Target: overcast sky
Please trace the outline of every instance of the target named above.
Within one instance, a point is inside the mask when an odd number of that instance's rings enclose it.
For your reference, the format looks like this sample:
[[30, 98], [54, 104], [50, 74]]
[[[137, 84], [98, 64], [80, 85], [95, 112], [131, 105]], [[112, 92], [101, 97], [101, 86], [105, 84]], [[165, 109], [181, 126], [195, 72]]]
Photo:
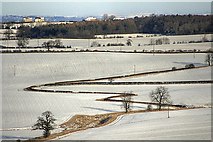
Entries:
[[[62, 2], [16, 2], [19, 0], [13, 0], [13, 2], [8, 2], [11, 0], [6, 0], [8, 1], [2, 3], [2, 15], [21, 15], [25, 16], [29, 15], [52, 16], [56, 15], [71, 16], [98, 16], [102, 15], [106, 13], [121, 16], [126, 16], [141, 15], [145, 13], [164, 14], [207, 14], [211, 13], [211, 2], [102, 2], [69, 2], [65, 0]], [[79, 0], [77, 1], [83, 1]]]

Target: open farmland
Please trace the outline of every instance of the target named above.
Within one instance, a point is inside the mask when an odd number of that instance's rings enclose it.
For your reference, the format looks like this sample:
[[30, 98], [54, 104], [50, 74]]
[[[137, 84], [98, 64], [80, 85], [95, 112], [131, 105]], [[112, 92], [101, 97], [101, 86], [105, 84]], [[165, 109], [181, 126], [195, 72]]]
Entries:
[[84, 139], [91, 140], [211, 140], [211, 109], [200, 109], [196, 110], [184, 110], [171, 112], [171, 118], [166, 118], [167, 112], [155, 112], [136, 114], [132, 114], [119, 117], [116, 121], [109, 125], [104, 127], [86, 130], [81, 132], [77, 132], [70, 135], [65, 136], [60, 140], [86, 140]]
[[[151, 39], [168, 38], [169, 38], [170, 42], [170, 44], [162, 45], [155, 45], [154, 47], [156, 51], [157, 50], [195, 50], [193, 49], [200, 50], [207, 50], [211, 47], [211, 43], [207, 42], [201, 43], [190, 43], [190, 44], [187, 42], [194, 41], [202, 41], [203, 36], [206, 36], [207, 40], [211, 40], [211, 35], [209, 34], [204, 35], [204, 34], [197, 35], [193, 35], [187, 36], [189, 35], [177, 36], [164, 36], [158, 35], [158, 36], [139, 34], [135, 35], [135, 36], [128, 35], [128, 36], [120, 34], [121, 35], [112, 35], [108, 37], [121, 36], [123, 36], [123, 38], [119, 38], [93, 39], [60, 39], [65, 47], [67, 46], [71, 46], [73, 48], [69, 49], [65, 49], [68, 50], [88, 49], [93, 50], [113, 50], [111, 51], [119, 50], [117, 51], [124, 50], [152, 50], [153, 46], [149, 46], [146, 44], [150, 44]], [[54, 39], [31, 39], [30, 38], [28, 47], [37, 47], [37, 46], [41, 47], [43, 43]], [[1, 44], [1, 45], [11, 47], [17, 47], [17, 40], [13, 40], [7, 41], [8, 40], [3, 40]], [[111, 46], [107, 47], [108, 42], [109, 43], [119, 43], [126, 44], [126, 43], [128, 39], [132, 39], [132, 46]], [[102, 46], [100, 47], [91, 47], [92, 42], [97, 42]], [[180, 44], [176, 44], [179, 42], [184, 42]], [[138, 38], [137, 35], [139, 36]]]
[[[206, 54], [154, 54], [114, 53], [80, 53], [75, 52], [71, 53], [24, 53], [2, 54], [2, 79], [3, 83], [2, 90], [2, 110], [1, 115], [3, 116], [2, 127], [3, 139], [27, 139], [42, 135], [40, 131], [31, 131], [30, 128], [36, 121], [38, 116], [43, 112], [47, 110], [51, 110], [57, 119], [57, 124], [64, 122], [76, 114], [87, 114], [89, 115], [123, 111], [121, 108], [121, 103], [96, 101], [98, 99], [112, 96], [112, 94], [63, 93], [37, 92], [24, 91], [23, 89], [30, 86], [63, 81], [72, 81], [86, 79], [92, 79], [122, 75], [172, 69], [171, 67], [184, 68], [186, 64], [192, 63], [197, 67], [206, 65], [205, 60]], [[155, 125], [161, 129], [168, 120], [164, 115], [167, 112], [159, 112], [135, 114], [121, 116], [117, 121], [110, 125], [99, 129], [85, 131], [78, 133], [69, 135], [66, 139], [105, 139], [106, 137], [110, 139], [119, 139], [122, 137], [117, 134], [111, 137], [108, 136], [115, 132], [115, 128], [119, 125], [119, 129], [121, 129], [129, 127], [128, 131], [133, 134], [126, 136], [122, 135], [123, 139], [204, 139], [210, 139], [210, 121], [211, 113], [209, 108], [192, 110], [176, 111], [171, 113], [172, 117], [166, 127], [170, 128], [179, 124], [186, 124], [190, 134], [186, 136], [179, 132], [184, 128], [181, 126], [174, 129], [168, 137], [164, 136], [160, 137], [160, 134], [155, 137], [151, 136]], [[211, 84], [185, 84], [164, 85], [168, 88], [174, 104], [182, 104], [207, 107], [211, 105]], [[42, 86], [41, 89], [58, 90], [85, 91], [124, 92], [132, 91], [139, 95], [132, 98], [136, 101], [150, 101], [149, 93], [159, 85], [86, 85], [69, 85], [65, 86]], [[115, 82], [148, 81], [172, 81], [195, 80], [211, 80], [211, 67], [198, 68], [186, 70], [126, 78], [114, 79]], [[197, 44], [165, 45], [160, 45], [155, 47], [161, 49], [165, 48], [170, 49], [209, 49], [211, 43], [195, 43]], [[89, 40], [61, 40], [67, 45], [71, 44], [76, 48], [88, 48], [88, 44]], [[200, 40], [201, 34], [194, 36], [177, 36], [177, 40]], [[133, 104], [133, 110], [146, 109], [147, 105], [141, 104]], [[102, 43], [106, 44], [110, 40], [115, 43], [117, 39], [98, 39]], [[132, 46], [134, 47], [124, 47], [127, 51], [131, 48], [142, 49], [147, 46]], [[134, 38], [133, 45], [141, 42], [146, 43], [140, 39]], [[37, 44], [36, 39], [29, 41], [32, 47]], [[96, 133], [97, 137], [91, 137], [90, 133]], [[112, 47], [104, 47], [104, 50], [111, 50]], [[15, 41], [11, 41], [11, 46], [15, 46]], [[139, 135], [147, 130], [148, 134]], [[197, 117], [190, 123], [190, 118]], [[162, 123], [155, 119], [162, 118]], [[198, 120], [203, 121], [196, 125]], [[119, 46], [114, 48], [119, 51]], [[103, 47], [95, 48], [90, 49], [100, 49]], [[105, 135], [104, 131], [110, 132]], [[202, 134], [197, 132], [203, 130]], [[127, 42], [124, 38], [122, 42]], [[148, 44], [150, 39], [146, 39]], [[151, 128], [147, 127], [150, 123]], [[151, 45], [146, 48], [152, 48]], [[103, 81], [109, 82], [108, 79]], [[122, 126], [123, 122], [126, 125]], [[139, 129], [141, 133], [138, 133]]]

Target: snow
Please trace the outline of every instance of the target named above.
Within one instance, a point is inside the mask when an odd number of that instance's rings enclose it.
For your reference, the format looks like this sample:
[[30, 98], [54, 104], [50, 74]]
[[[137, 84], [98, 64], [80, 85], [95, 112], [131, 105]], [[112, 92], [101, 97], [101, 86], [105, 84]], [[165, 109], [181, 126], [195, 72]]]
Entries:
[[[194, 105], [198, 106], [207, 105], [211, 104], [211, 85], [209, 84], [199, 84], [189, 85], [183, 84], [185, 85], [181, 85], [177, 84], [179, 85], [162, 85], [167, 88], [168, 88], [170, 96], [173, 101], [174, 104], [183, 104]], [[138, 96], [133, 97], [133, 100], [138, 101], [146, 101], [150, 102], [150, 100], [149, 95], [151, 91], [156, 89], [159, 85], [120, 85], [116, 86], [112, 85], [84, 85], [82, 86], [74, 85], [72, 86], [67, 86], [49, 87], [46, 89], [58, 90], [62, 90], [77, 91], [75, 92], [82, 91], [88, 91], [92, 92], [96, 91], [107, 92], [114, 92], [121, 93], [128, 92], [132, 91], [134, 93], [138, 95]], [[96, 96], [96, 99], [104, 98], [109, 96], [111, 95], [103, 95], [101, 94]], [[140, 108], [141, 104], [134, 104], [134, 106], [139, 106]]]
[[[154, 46], [144, 46], [144, 44], [150, 44], [150, 40], [153, 38], [154, 39], [165, 37], [169, 38], [170, 40], [170, 44], [166, 45], [155, 45], [154, 48], [159, 50], [180, 49], [195, 50], [193, 49], [202, 50], [207, 50], [212, 47], [211, 46], [211, 42], [183, 44], [174, 44], [173, 45], [174, 40], [176, 43], [184, 41], [184, 42], [195, 41], [201, 41], [204, 36], [205, 35], [199, 34], [201, 35], [194, 35], [174, 36], [165, 36], [149, 37], [135, 38], [131, 38], [132, 42], [132, 46], [116, 47], [107, 47], [106, 45], [109, 43], [121, 43], [126, 44], [126, 42], [129, 36], [131, 36], [132, 35], [125, 36], [122, 38], [116, 39], [118, 38], [106, 39], [60, 39], [62, 42], [64, 46], [72, 46], [72, 49], [69, 50], [72, 50], [77, 48], [80, 49], [90, 49], [109, 50], [141, 50], [145, 49], [148, 50], [152, 50]], [[45, 42], [49, 40], [56, 40], [54, 39], [30, 39], [29, 41], [29, 45], [27, 46], [34, 47], [41, 46], [43, 42]], [[6, 41], [2, 41], [1, 45], [13, 47], [17, 46], [17, 40], [12, 40], [8, 41], [4, 40]], [[90, 47], [90, 46], [93, 41], [96, 41], [102, 45], [102, 46], [102, 47]], [[208, 34], [206, 36], [208, 40], [211, 40], [211, 36], [212, 35]], [[132, 37], [136, 36], [133, 33]], [[138, 46], [138, 44], [142, 45], [143, 46]], [[105, 47], [104, 48], [103, 45], [105, 45]], [[70, 49], [65, 49], [68, 50]]]
[[141, 76], [131, 77], [133, 78], [127, 78], [115, 79], [115, 81], [122, 82], [130, 82], [150, 81], [184, 81], [201, 80], [211, 80], [211, 70], [213, 69], [212, 65], [211, 67], [200, 68], [187, 70], [184, 70], [172, 72], [158, 74], [154, 74]]
[[207, 108], [203, 109], [185, 110], [174, 111], [170, 111], [170, 118], [167, 118], [167, 112], [160, 112], [142, 113], [136, 114], [124, 115], [120, 117], [116, 121], [109, 125], [104, 127], [90, 129], [78, 132], [73, 133], [61, 139], [62, 140], [211, 140], [211, 109]]
[[[67, 120], [74, 115], [79, 114], [92, 114], [114, 112], [122, 111], [119, 103], [111, 102], [100, 102], [95, 100], [99, 98], [103, 98], [110, 95], [92, 94], [65, 94], [29, 92], [22, 90], [28, 86], [60, 81], [86, 79], [91, 79], [110, 76], [122, 75], [134, 73], [134, 64], [136, 67], [136, 73], [157, 70], [171, 69], [173, 66], [182, 67], [189, 63], [193, 63], [197, 66], [205, 65], [205, 54], [196, 54], [195, 59], [192, 54], [153, 55], [149, 54], [96, 53], [53, 53], [55, 54], [45, 53], [40, 54], [36, 53], [21, 53], [17, 54], [2, 54], [2, 92], [1, 96], [2, 100], [2, 108], [1, 112], [2, 120], [2, 129], [16, 128], [20, 128], [20, 130], [14, 131], [1, 131], [4, 139], [13, 139], [34, 137], [43, 134], [39, 131], [24, 130], [21, 128], [31, 127], [36, 121], [38, 116], [45, 111], [50, 109], [57, 119], [57, 125]], [[207, 85], [187, 85], [167, 86], [176, 103], [182, 103], [200, 105], [209, 104], [211, 96], [211, 86], [206, 84]], [[80, 91], [87, 90], [100, 91], [116, 91], [114, 92], [133, 91], [139, 94], [134, 100], [149, 101], [148, 95], [150, 91], [156, 88], [156, 85], [148, 86], [143, 86], [64, 86], [64, 90], [68, 89]], [[194, 70], [194, 75], [202, 75], [204, 79], [209, 76], [203, 73], [209, 73], [209, 68], [200, 69], [200, 71]], [[134, 105], [134, 109], [145, 108], [145, 105]], [[83, 41], [81, 40], [77, 41], [73, 40], [77, 44]], [[168, 73], [168, 79], [174, 75]], [[186, 73], [184, 72], [179, 75], [180, 77]], [[62, 89], [59, 87], [55, 87], [55, 89]], [[194, 79], [199, 79], [198, 76]]]

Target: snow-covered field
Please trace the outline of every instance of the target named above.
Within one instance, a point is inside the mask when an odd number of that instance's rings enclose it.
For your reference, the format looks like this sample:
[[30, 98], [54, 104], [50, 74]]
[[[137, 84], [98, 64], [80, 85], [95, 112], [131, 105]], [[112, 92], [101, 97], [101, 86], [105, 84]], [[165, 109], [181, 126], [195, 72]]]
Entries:
[[[119, 103], [111, 102], [99, 102], [94, 100], [108, 96], [110, 95], [90, 94], [64, 94], [31, 92], [23, 91], [23, 89], [32, 85], [36, 85], [60, 81], [84, 79], [92, 79], [101, 77], [105, 77], [143, 72], [157, 70], [171, 69], [173, 67], [183, 67], [189, 63], [193, 63], [197, 66], [204, 66], [205, 54], [196, 54], [195, 57], [191, 54], [156, 55], [146, 54], [133, 54], [111, 53], [53, 53], [55, 54], [47, 53], [38, 54], [36, 53], [30, 54], [19, 53], [17, 54], [2, 54], [2, 97], [2, 108], [1, 112], [2, 120], [2, 129], [21, 128], [20, 130], [14, 131], [2, 131], [3, 134], [2, 139], [24, 139], [42, 135], [41, 131], [24, 130], [30, 127], [35, 123], [38, 116], [43, 112], [47, 110], [51, 110], [57, 119], [57, 123], [59, 124], [76, 114], [92, 114], [122, 111]], [[211, 104], [211, 85], [206, 84], [204, 85], [168, 85], [168, 87], [174, 102], [187, 104], [200, 105]], [[110, 91], [115, 92], [132, 91], [139, 94], [134, 100], [143, 101], [149, 101], [148, 95], [151, 90], [156, 88], [158, 86], [148, 86], [144, 85], [138, 86], [70, 86], [56, 87], [53, 89], [64, 89], [80, 91], [86, 90], [99, 91]], [[144, 79], [139, 81], [163, 79], [165, 80], [182, 79], [186, 78], [196, 80], [209, 78], [210, 68], [202, 68], [204, 69], [199, 69], [149, 76], [144, 76]], [[143, 109], [147, 106], [141, 105], [134, 105], [134, 109]], [[176, 113], [172, 112], [179, 118], [179, 112]], [[206, 136], [211, 131], [205, 130]], [[79, 41], [79, 43], [86, 44], [85, 42]], [[135, 139], [139, 139], [142, 137], [135, 137]], [[184, 124], [185, 119], [181, 120]], [[209, 111], [205, 112], [210, 115]], [[199, 119], [203, 115], [199, 115]], [[133, 130], [134, 126], [129, 131]], [[164, 112], [158, 114], [162, 115]], [[179, 120], [177, 118], [177, 124]]]
[[170, 118], [167, 118], [167, 112], [156, 112], [136, 114], [126, 115], [122, 116], [110, 125], [104, 127], [85, 130], [80, 132], [73, 133], [61, 139], [62, 140], [211, 140], [211, 109], [207, 108], [203, 109], [186, 110], [176, 111], [170, 111]]
[[[183, 36], [167, 36], [147, 37], [131, 38], [132, 42], [132, 46], [127, 47], [129, 46], [119, 47], [121, 46], [115, 47], [117, 46], [107, 47], [106, 45], [109, 43], [121, 43], [126, 44], [128, 37], [128, 36], [123, 37], [125, 38], [116, 39], [118, 38], [106, 39], [60, 39], [62, 42], [64, 46], [71, 46], [73, 47], [69, 50], [78, 49], [89, 49], [110, 50], [152, 50], [154, 46], [143, 46], [146, 44], [150, 44], [150, 40], [152, 39], [156, 39], [166, 37], [170, 39], [170, 44], [166, 45], [155, 45], [154, 48], [156, 50], [173, 50], [171, 49], [178, 50], [178, 49], [185, 50], [195, 50], [193, 49], [200, 50], [207, 50], [211, 47], [211, 43], [192, 43], [188, 44], [188, 43], [181, 44], [177, 44], [178, 41], [179, 42], [200, 41], [201, 41], [204, 36], [205, 35], [185, 35]], [[28, 46], [33, 47], [41, 46], [43, 42], [50, 40], [55, 40], [53, 39], [31, 39]], [[17, 46], [17, 42], [16, 40], [12, 40], [8, 41], [4, 40], [6, 41], [2, 41], [1, 45], [6, 46], [12, 47], [16, 47]], [[90, 45], [95, 41], [101, 44], [103, 46], [101, 47], [90, 47]], [[211, 36], [212, 35], [208, 34], [206, 36], [208, 40], [211, 40]], [[138, 46], [139, 43], [142, 46]], [[105, 45], [106, 46], [104, 48], [103, 45]], [[174, 41], [176, 44], [173, 44]], [[65, 49], [68, 50], [70, 49]]]

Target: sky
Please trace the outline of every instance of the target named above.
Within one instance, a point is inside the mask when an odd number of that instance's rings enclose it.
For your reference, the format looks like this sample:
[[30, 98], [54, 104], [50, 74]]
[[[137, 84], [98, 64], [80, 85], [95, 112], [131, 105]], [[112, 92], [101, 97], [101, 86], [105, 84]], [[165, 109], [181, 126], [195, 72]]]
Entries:
[[70, 1], [65, 0], [62, 2], [55, 2], [54, 0], [50, 2], [46, 1], [47, 2], [33, 2], [33, 0], [28, 0], [28, 2], [23, 2], [16, 0], [7, 0], [7, 2], [2, 1], [2, 15], [18, 15], [27, 16], [31, 15], [42, 16], [100, 16], [106, 13], [110, 15], [111, 14], [118, 16], [132, 16], [152, 13], [153, 14], [211, 14], [211, 2], [205, 1], [207, 2], [171, 2], [173, 1], [165, 2], [156, 2], [158, 1], [152, 2], [128, 2], [127, 0], [122, 2], [113, 2], [109, 0], [102, 0], [102, 2], [80, 2], [83, 0], [78, 0], [79, 2]]

